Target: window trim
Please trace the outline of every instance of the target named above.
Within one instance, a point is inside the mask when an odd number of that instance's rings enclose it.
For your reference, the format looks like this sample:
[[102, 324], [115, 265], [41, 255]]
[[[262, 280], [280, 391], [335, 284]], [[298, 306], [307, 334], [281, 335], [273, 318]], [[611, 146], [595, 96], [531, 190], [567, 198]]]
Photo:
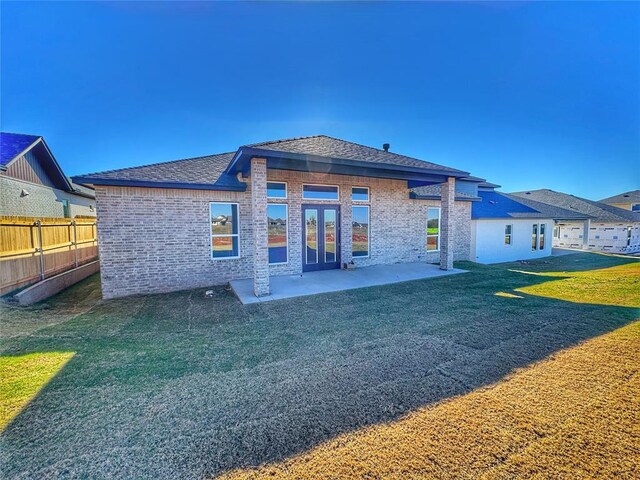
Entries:
[[[267, 199], [270, 200], [278, 200], [276, 201], [288, 200], [288, 182], [284, 181], [271, 181], [267, 180]], [[285, 186], [285, 196], [283, 197], [270, 197], [268, 194], [268, 185], [269, 183], [273, 183], [282, 184]]]
[[[356, 186], [358, 185], [350, 187], [352, 191], [351, 194], [351, 201], [356, 203], [358, 204], [369, 203], [371, 199], [371, 196], [370, 187], [366, 186]], [[355, 200], [353, 197], [353, 190], [354, 188], [365, 189], [367, 190], [367, 200]]]
[[[366, 204], [357, 204], [352, 206], [352, 234], [352, 244], [351, 249], [352, 259], [362, 259], [371, 257], [371, 210], [370, 205]], [[353, 255], [353, 208], [366, 208], [367, 210], [368, 233], [367, 238], [367, 255]]]
[[[282, 265], [287, 265], [289, 262], [289, 246], [288, 242], [289, 238], [289, 212], [287, 203], [269, 203], [267, 206], [267, 212], [270, 205], [276, 206], [285, 206], [286, 226], [286, 261], [284, 262], [268, 263], [269, 266]], [[268, 239], [268, 231], [267, 232], [267, 241]], [[268, 219], [268, 213], [267, 215], [267, 221]], [[268, 224], [266, 228], [268, 229]], [[268, 240], [267, 245], [268, 247]]]
[[[210, 256], [212, 260], [217, 261], [232, 260], [241, 258], [242, 251], [241, 253], [240, 229], [241, 225], [240, 218], [240, 206], [239, 202], [210, 201], [209, 204], [209, 210], [208, 214], [209, 218], [210, 240]], [[211, 219], [211, 204], [233, 205], [237, 205], [237, 234], [213, 234]], [[220, 257], [214, 257], [213, 252], [213, 238], [222, 238], [225, 237], [238, 237], [238, 256]]]
[[[340, 201], [340, 189], [339, 185], [325, 184], [302, 183], [302, 187], [301, 196], [302, 200], [308, 200], [324, 202], [325, 201], [329, 202], [333, 202]], [[325, 199], [311, 198], [305, 197], [305, 192], [304, 187], [307, 186], [330, 187], [335, 187], [337, 192], [337, 198], [333, 199]]]
[[[513, 224], [505, 224], [504, 239], [505, 241], [506, 239], [506, 237], [509, 236], [509, 243], [504, 243], [505, 246], [510, 247], [513, 245]], [[509, 227], [510, 227], [510, 232], [508, 235], [506, 232], [506, 228]]]
[[[427, 206], [425, 218], [426, 218], [425, 229], [426, 238], [425, 247], [426, 253], [440, 252], [441, 238], [440, 240], [441, 234], [441, 210], [442, 210], [440, 206]], [[438, 235], [429, 234], [428, 231], [429, 213], [429, 209], [438, 209]], [[428, 250], [428, 239], [431, 237], [437, 237], [437, 249], [433, 250]]]

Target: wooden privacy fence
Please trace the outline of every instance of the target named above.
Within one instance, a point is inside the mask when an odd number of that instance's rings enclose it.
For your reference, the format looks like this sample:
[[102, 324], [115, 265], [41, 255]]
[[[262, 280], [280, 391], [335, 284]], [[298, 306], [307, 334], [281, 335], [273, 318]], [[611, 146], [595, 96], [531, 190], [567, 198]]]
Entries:
[[98, 258], [97, 234], [95, 217], [55, 218], [9, 217], [0, 215], [0, 295], [15, 289], [87, 263]]

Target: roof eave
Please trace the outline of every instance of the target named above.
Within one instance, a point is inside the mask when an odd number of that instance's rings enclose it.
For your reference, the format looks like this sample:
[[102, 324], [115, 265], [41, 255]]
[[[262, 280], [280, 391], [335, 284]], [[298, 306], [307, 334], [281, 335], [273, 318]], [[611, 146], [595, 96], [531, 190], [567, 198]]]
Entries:
[[72, 178], [73, 182], [81, 184], [107, 186], [119, 186], [132, 187], [155, 188], [178, 189], [204, 190], [223, 191], [233, 191], [242, 192], [246, 191], [246, 185], [222, 185], [211, 183], [168, 182], [162, 182], [142, 180], [132, 180], [92, 177], [75, 176]]

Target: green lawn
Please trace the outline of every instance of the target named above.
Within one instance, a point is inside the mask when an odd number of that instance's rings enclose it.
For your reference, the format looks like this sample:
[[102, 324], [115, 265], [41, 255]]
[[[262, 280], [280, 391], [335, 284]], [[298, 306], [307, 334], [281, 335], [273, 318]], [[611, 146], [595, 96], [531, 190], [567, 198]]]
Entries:
[[[0, 377], [25, 376], [20, 363], [34, 373], [26, 382], [17, 377], [11, 387], [1, 384], [3, 398], [14, 403], [7, 416], [14, 417], [0, 436], [0, 463], [4, 477], [117, 477], [196, 478], [216, 475], [238, 468], [285, 460], [338, 436], [400, 419], [405, 415], [496, 382], [515, 371], [599, 335], [615, 330], [640, 318], [634, 284], [607, 293], [612, 282], [637, 282], [637, 260], [594, 254], [576, 254], [532, 262], [487, 266], [464, 263], [455, 265], [471, 271], [465, 274], [242, 307], [227, 289], [215, 287], [213, 298], [204, 296], [205, 289], [100, 302], [97, 277], [92, 277], [45, 303], [29, 308], [1, 306], [2, 328]], [[588, 289], [591, 278], [601, 283], [597, 292]]]

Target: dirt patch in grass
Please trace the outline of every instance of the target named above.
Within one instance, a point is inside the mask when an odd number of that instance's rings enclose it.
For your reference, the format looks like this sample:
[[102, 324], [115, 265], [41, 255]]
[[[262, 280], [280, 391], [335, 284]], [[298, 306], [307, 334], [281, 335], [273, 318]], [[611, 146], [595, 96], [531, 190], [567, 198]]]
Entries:
[[640, 321], [573, 348], [560, 352], [546, 360], [519, 371], [500, 383], [414, 412], [401, 420], [346, 434], [287, 461], [253, 470], [238, 470], [219, 477], [227, 480], [269, 478], [295, 479], [426, 478], [530, 478], [535, 476], [577, 478], [632, 478], [638, 474], [640, 441], [640, 408], [637, 401], [640, 396]]

